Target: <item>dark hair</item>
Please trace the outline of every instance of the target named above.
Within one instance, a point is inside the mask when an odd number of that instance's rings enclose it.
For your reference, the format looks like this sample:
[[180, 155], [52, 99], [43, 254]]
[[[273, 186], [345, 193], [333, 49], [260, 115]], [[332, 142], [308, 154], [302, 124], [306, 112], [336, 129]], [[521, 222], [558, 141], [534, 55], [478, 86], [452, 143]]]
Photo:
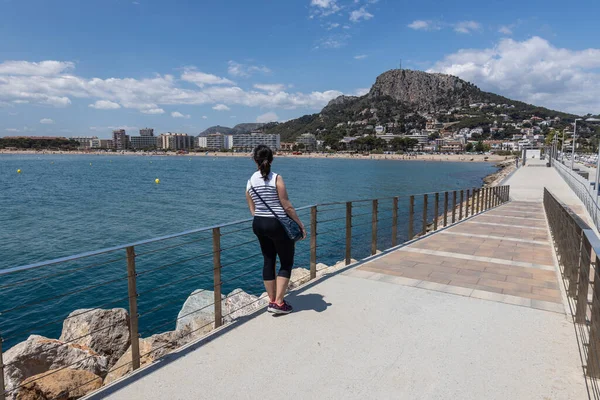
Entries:
[[271, 168], [271, 164], [273, 160], [273, 152], [268, 146], [264, 145], [257, 145], [253, 151], [253, 158], [256, 163], [257, 164], [263, 178], [263, 179], [267, 180], [270, 173]]

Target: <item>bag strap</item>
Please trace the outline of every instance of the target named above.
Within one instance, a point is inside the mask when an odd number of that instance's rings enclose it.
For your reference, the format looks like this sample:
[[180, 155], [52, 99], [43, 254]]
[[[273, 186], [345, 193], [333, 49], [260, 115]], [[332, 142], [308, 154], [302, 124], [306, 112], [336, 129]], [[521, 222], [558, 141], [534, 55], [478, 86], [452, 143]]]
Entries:
[[278, 220], [280, 219], [279, 217], [272, 209], [264, 200], [259, 194], [253, 186], [251, 184], [251, 189], [257, 196], [262, 202], [269, 210]]

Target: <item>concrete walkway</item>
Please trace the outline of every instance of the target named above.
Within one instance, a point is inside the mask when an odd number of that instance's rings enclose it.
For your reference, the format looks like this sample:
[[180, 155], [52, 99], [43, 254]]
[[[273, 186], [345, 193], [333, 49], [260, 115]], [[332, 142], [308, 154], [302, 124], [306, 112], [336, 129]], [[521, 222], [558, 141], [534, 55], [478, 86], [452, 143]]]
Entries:
[[226, 327], [206, 339], [179, 351], [109, 387], [90, 398], [127, 399], [186, 399], [209, 398], [251, 399], [264, 398], [375, 399], [584, 399], [588, 397], [572, 323], [564, 311], [563, 295], [539, 193], [546, 183], [562, 199], [572, 200], [552, 168], [526, 167], [518, 170], [509, 180], [514, 201], [417, 241], [304, 287], [290, 294], [288, 300], [297, 310], [289, 316], [277, 317], [264, 313]]

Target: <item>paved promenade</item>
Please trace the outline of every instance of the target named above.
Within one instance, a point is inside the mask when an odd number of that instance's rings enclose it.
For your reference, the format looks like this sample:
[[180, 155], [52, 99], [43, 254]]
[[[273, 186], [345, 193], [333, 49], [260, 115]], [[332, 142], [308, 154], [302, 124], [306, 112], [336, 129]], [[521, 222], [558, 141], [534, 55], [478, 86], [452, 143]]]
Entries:
[[291, 316], [275, 317], [264, 313], [224, 328], [208, 339], [192, 345], [110, 387], [92, 398], [127, 399], [185, 399], [208, 398], [253, 399], [264, 398], [377, 399], [588, 399], [572, 323], [565, 313], [564, 294], [559, 283], [556, 261], [541, 201], [543, 185], [548, 185], [561, 198], [578, 205], [570, 196], [568, 188], [551, 168], [526, 167], [518, 170], [509, 180], [513, 201], [319, 281], [310, 284], [290, 294], [289, 301], [297, 309]]

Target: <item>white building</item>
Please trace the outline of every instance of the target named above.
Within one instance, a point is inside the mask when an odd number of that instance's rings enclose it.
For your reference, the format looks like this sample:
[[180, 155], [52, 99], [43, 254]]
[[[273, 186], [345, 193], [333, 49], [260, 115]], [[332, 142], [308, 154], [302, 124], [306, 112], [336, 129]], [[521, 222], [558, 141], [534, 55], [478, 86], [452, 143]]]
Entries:
[[69, 138], [72, 140], [79, 142], [79, 149], [84, 149], [91, 148], [92, 146], [92, 142], [94, 139], [98, 139], [97, 136], [74, 136]]
[[273, 150], [278, 150], [281, 148], [280, 135], [278, 134], [267, 134], [260, 132], [253, 132], [249, 134], [233, 135], [232, 140], [232, 148], [239, 150], [251, 150], [255, 147], [259, 145], [266, 145]]
[[108, 139], [100, 139], [96, 138], [91, 140], [91, 148], [98, 149], [106, 149], [113, 148], [113, 144], [112, 140]]
[[204, 149], [208, 148], [207, 141], [207, 137], [205, 136], [200, 136], [195, 138], [195, 147], [197, 148]]
[[157, 137], [157, 147], [162, 149], [171, 150], [189, 150], [194, 148], [194, 137], [188, 135], [184, 133], [174, 133], [168, 132], [161, 135]]
[[304, 149], [310, 151], [316, 150], [317, 146], [317, 141], [316, 136], [310, 133], [303, 133], [305, 134], [301, 134], [296, 140], [297, 145], [301, 144], [304, 145]]

